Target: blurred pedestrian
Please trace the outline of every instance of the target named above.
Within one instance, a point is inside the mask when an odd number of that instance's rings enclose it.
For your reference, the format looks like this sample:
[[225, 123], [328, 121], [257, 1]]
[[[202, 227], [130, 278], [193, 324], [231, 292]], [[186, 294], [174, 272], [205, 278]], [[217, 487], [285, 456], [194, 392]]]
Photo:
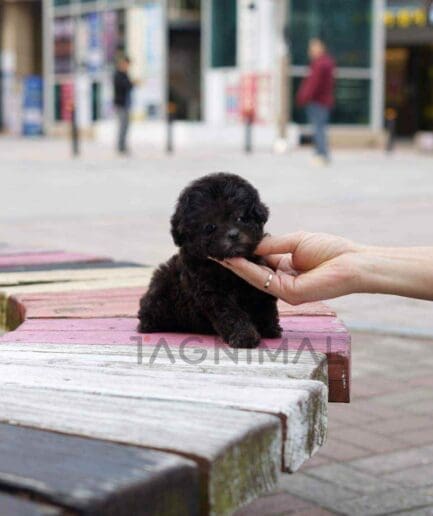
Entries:
[[131, 100], [131, 95], [134, 84], [131, 80], [128, 73], [130, 65], [130, 60], [127, 56], [123, 56], [118, 59], [113, 79], [114, 91], [114, 102], [116, 109], [118, 120], [118, 128], [117, 149], [120, 154], [128, 154], [127, 139], [129, 124]]
[[313, 129], [313, 134], [316, 156], [314, 162], [319, 165], [326, 165], [329, 161], [329, 151], [327, 133], [327, 126], [329, 121], [330, 113], [334, 103], [334, 72], [335, 64], [333, 59], [327, 51], [325, 44], [321, 39], [317, 38], [310, 39], [308, 52], [311, 64], [308, 76], [302, 82], [297, 94], [297, 104], [300, 106], [306, 106], [307, 118]]

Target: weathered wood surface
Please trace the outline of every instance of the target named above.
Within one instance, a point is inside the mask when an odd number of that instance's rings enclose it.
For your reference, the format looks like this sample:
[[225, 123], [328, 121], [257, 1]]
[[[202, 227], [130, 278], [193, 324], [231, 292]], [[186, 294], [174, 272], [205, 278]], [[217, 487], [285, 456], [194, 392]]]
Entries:
[[63, 509], [52, 507], [42, 504], [13, 496], [9, 494], [0, 494], [0, 514], [3, 516], [60, 516], [64, 514]]
[[[175, 455], [147, 449], [43, 431], [11, 425], [0, 424], [0, 448], [1, 452], [0, 471], [0, 488], [22, 492], [43, 502], [53, 503], [77, 513], [98, 516], [127, 516], [133, 515], [174, 516], [178, 514], [198, 515], [200, 495], [198, 468], [194, 462]], [[39, 507], [29, 514], [60, 514], [60, 510], [41, 512]], [[2, 511], [0, 498], [0, 515], [5, 516], [15, 516], [22, 513]]]
[[5, 274], [38, 272], [51, 271], [74, 270], [93, 268], [94, 269], [133, 267], [142, 267], [146, 265], [133, 262], [118, 261], [106, 260], [108, 261], [86, 262], [70, 262], [51, 264], [27, 265], [20, 265], [8, 267], [4, 267], [0, 269], [0, 280]]
[[[70, 354], [65, 347], [57, 346], [55, 350], [47, 346], [38, 346], [36, 352], [33, 346], [1, 345], [0, 350], [0, 377], [2, 382], [16, 382], [20, 385], [117, 395], [138, 397], [138, 393], [145, 393], [146, 398], [171, 399], [204, 402], [248, 410], [271, 413], [282, 418], [283, 432], [285, 436], [284, 456], [284, 469], [294, 471], [316, 452], [326, 438], [327, 410], [326, 361], [324, 356], [317, 357], [322, 367], [314, 367], [311, 361], [303, 364], [305, 369], [309, 368], [311, 377], [318, 376], [318, 368], [322, 381], [291, 380], [262, 372], [258, 351], [254, 351], [255, 367], [250, 362], [243, 349], [236, 360], [256, 370], [253, 383], [250, 376], [242, 374], [242, 365], [236, 374], [226, 375], [226, 367], [236, 369], [236, 362], [231, 363], [226, 354], [219, 369], [219, 374], [202, 374], [182, 371], [180, 360], [168, 370], [142, 366], [130, 355], [129, 362], [119, 361], [116, 355], [95, 357], [91, 347], [83, 348], [81, 354]], [[279, 366], [284, 363], [286, 375], [295, 376], [299, 368], [281, 359]], [[206, 358], [206, 363], [212, 365], [214, 356]]]
[[163, 344], [156, 346], [141, 346], [139, 341], [124, 346], [95, 344], [67, 346], [56, 344], [8, 344], [5, 337], [0, 345], [0, 356], [4, 364], [12, 365], [21, 363], [21, 356], [24, 351], [26, 357], [33, 357], [37, 361], [40, 354], [54, 353], [57, 358], [52, 359], [53, 364], [67, 362], [71, 356], [74, 363], [81, 368], [94, 367], [118, 367], [127, 368], [131, 377], [142, 374], [144, 369], [214, 374], [238, 375], [301, 380], [308, 379], [317, 380], [327, 384], [327, 361], [325, 355], [319, 353], [301, 352], [286, 350], [280, 353], [261, 349], [250, 350], [244, 349], [235, 350], [227, 347], [201, 347], [190, 343], [185, 347], [180, 346], [172, 347]]
[[114, 279], [129, 278], [144, 275], [149, 278], [153, 269], [142, 267], [112, 267], [110, 268], [87, 268], [29, 272], [7, 273], [0, 274], [0, 287], [5, 287], [23, 285], [38, 285], [50, 283], [69, 282], [73, 281]]
[[272, 415], [220, 407], [210, 404], [145, 398], [145, 393], [136, 392], [136, 398], [97, 393], [91, 394], [81, 391], [77, 392], [46, 388], [28, 387], [1, 381], [0, 412], [5, 422], [134, 445], [175, 453], [193, 459], [200, 467], [200, 484], [202, 488], [202, 495], [212, 514], [230, 514], [238, 507], [273, 489], [278, 479], [281, 463], [282, 440], [280, 419]]
[[281, 315], [300, 316], [336, 316], [336, 313], [330, 307], [325, 304], [321, 302], [317, 302], [305, 303], [298, 305], [291, 305], [283, 301], [279, 300], [278, 303], [278, 310]]
[[[140, 287], [142, 293], [150, 279], [152, 273], [150, 268], [142, 268], [138, 273], [131, 277], [107, 279], [88, 279], [88, 280], [39, 284], [25, 285], [6, 287], [0, 287], [0, 326], [6, 326], [7, 322], [6, 312], [9, 312], [9, 316], [11, 320], [15, 320], [20, 316], [21, 310], [14, 304], [8, 307], [8, 301], [11, 296], [16, 296], [32, 294], [51, 294], [58, 293], [60, 299], [67, 299], [66, 293], [73, 293], [82, 295], [85, 292], [91, 293], [90, 297], [93, 297], [93, 291], [123, 289], [130, 287]], [[138, 300], [133, 312], [135, 317], [138, 308]], [[110, 292], [107, 292], [105, 299], [110, 301]], [[128, 304], [128, 309], [132, 311], [132, 306]], [[123, 312], [115, 315], [128, 315]], [[136, 297], [140, 298], [138, 292]]]
[[79, 253], [73, 253], [58, 251], [60, 252], [47, 252], [0, 255], [0, 269], [6, 267], [12, 267], [20, 265], [53, 264], [59, 263], [86, 262], [88, 263], [108, 260], [107, 258], [98, 256]]
[[[137, 321], [131, 318], [113, 319], [109, 318], [96, 320], [62, 320], [58, 321], [48, 320], [36, 322], [27, 321], [15, 331], [0, 338], [0, 342], [40, 343], [76, 345], [81, 344], [119, 345], [123, 346], [136, 342], [142, 344], [143, 348], [163, 344], [173, 348], [197, 346], [207, 348], [224, 345], [216, 336], [202, 335], [191, 335], [176, 333], [156, 333], [143, 335], [136, 332]], [[350, 335], [342, 323], [336, 318], [325, 316], [283, 316], [280, 321], [284, 329], [282, 339], [264, 339], [258, 349], [268, 350], [271, 355], [289, 350], [299, 353], [306, 352], [311, 354], [322, 353], [326, 354], [328, 361], [329, 401], [338, 402], [348, 402], [350, 398], [350, 360], [351, 348]]]

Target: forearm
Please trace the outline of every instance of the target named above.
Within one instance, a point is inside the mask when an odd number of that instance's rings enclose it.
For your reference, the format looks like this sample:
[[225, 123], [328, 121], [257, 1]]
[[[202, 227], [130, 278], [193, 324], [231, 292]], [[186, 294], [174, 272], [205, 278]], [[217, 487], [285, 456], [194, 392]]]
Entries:
[[357, 291], [363, 292], [391, 294], [423, 299], [433, 300], [433, 248], [422, 247], [410, 248], [397, 248], [363, 247], [358, 254], [359, 272], [357, 280]]

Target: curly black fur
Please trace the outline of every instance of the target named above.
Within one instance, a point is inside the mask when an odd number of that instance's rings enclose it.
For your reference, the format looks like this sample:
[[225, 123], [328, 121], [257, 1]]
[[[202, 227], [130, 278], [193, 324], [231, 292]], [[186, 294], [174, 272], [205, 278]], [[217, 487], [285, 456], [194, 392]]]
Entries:
[[260, 200], [257, 190], [245, 180], [235, 174], [215, 173], [203, 177], [193, 182], [180, 194], [174, 214], [171, 219], [171, 232], [175, 243], [181, 251], [155, 271], [148, 290], [140, 301], [139, 320], [139, 331], [145, 333], [161, 331], [173, 331], [212, 334], [216, 333], [232, 347], [257, 347], [261, 337], [277, 337], [281, 335], [275, 298], [254, 288], [230, 271], [208, 258], [222, 259], [240, 255], [256, 262], [260, 259], [254, 255], [254, 250], [264, 235], [263, 228], [269, 214], [268, 209]]

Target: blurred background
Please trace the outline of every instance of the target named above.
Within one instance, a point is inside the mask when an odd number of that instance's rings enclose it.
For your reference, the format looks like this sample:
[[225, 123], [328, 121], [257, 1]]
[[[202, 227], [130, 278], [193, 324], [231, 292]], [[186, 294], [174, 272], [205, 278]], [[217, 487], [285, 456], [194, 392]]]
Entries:
[[[299, 230], [332, 232], [366, 244], [398, 246], [433, 245], [433, 0], [0, 0], [0, 246], [77, 251], [156, 265], [176, 251], [168, 229], [176, 197], [189, 181], [206, 173], [220, 170], [238, 173], [253, 183], [272, 213], [266, 229], [274, 235]], [[341, 502], [348, 502], [346, 514], [405, 514], [424, 516], [433, 515], [433, 345], [432, 303], [389, 296], [353, 295], [329, 302], [350, 330], [353, 340], [353, 402], [348, 406], [331, 405], [329, 441], [303, 471], [284, 480], [278, 495], [266, 497], [239, 514], [251, 516], [341, 514]], [[304, 111], [293, 101], [302, 79], [309, 73], [308, 41], [322, 37], [336, 62], [335, 104], [330, 118], [331, 161], [320, 169], [311, 162], [312, 149], [300, 144], [312, 142]], [[112, 79], [117, 57], [127, 54], [131, 60], [129, 74], [136, 83], [131, 100], [130, 155], [116, 153], [117, 122]]]
[[[164, 141], [163, 123], [168, 101], [174, 102], [178, 142], [199, 141], [229, 144], [240, 139], [243, 108], [247, 97], [254, 102], [259, 145], [270, 145], [281, 127], [282, 117], [301, 125], [305, 123], [304, 111], [295, 107], [293, 98], [299, 84], [308, 71], [307, 41], [312, 37], [323, 37], [337, 63], [336, 104], [332, 114], [331, 141], [339, 145], [378, 146], [383, 144], [387, 115], [394, 119], [396, 135], [409, 143], [433, 148], [433, 102], [433, 2], [423, 0], [224, 0], [2, 0], [0, 4], [0, 130], [15, 135], [66, 135], [74, 104], [80, 134], [102, 142], [111, 142], [114, 137], [112, 77], [116, 56], [124, 52], [132, 59], [130, 74], [140, 82], [133, 94], [131, 115], [134, 121], [132, 141], [158, 145]], [[296, 142], [299, 138], [298, 125], [291, 124], [289, 134]]]

